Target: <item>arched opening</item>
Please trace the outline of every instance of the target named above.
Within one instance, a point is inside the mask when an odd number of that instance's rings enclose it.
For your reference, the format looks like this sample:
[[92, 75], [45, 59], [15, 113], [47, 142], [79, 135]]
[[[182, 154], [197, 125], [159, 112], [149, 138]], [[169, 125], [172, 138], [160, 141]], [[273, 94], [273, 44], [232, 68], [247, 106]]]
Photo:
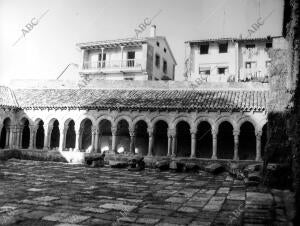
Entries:
[[211, 126], [208, 122], [204, 121], [202, 121], [202, 122], [198, 124], [196, 138], [196, 157], [199, 158], [211, 158], [212, 154], [212, 135]]
[[167, 137], [168, 124], [164, 121], [160, 120], [155, 124], [154, 129], [154, 136], [153, 155], [156, 156], [166, 156], [168, 151], [168, 135]]
[[220, 124], [219, 127], [217, 139], [217, 157], [221, 159], [233, 159], [234, 153], [234, 142], [233, 131], [233, 127], [229, 122], [225, 121]]
[[92, 143], [92, 121], [89, 119], [85, 119], [81, 124], [82, 131], [81, 138], [81, 149], [85, 151], [91, 147]]
[[176, 126], [176, 130], [177, 146], [177, 151], [176, 156], [179, 157], [189, 157], [191, 153], [191, 140], [190, 127], [188, 123], [184, 121], [180, 121]]
[[239, 159], [242, 160], [254, 160], [256, 156], [256, 142], [255, 129], [251, 122], [245, 122], [241, 125], [240, 129], [239, 140], [239, 149], [238, 147]]
[[111, 122], [109, 120], [103, 119], [105, 120], [100, 121], [99, 126], [100, 137], [99, 139], [100, 145], [100, 149], [101, 153], [105, 151], [107, 152], [113, 148], [111, 147], [112, 141], [112, 137], [111, 126]]
[[129, 125], [127, 121], [123, 119], [124, 120], [120, 120], [117, 125], [117, 134], [116, 147], [117, 153], [121, 154], [122, 153], [130, 153], [130, 138], [129, 129]]
[[3, 122], [3, 126], [1, 131], [0, 144], [0, 148], [5, 149], [3, 148], [8, 148], [9, 146], [9, 134], [11, 122], [12, 121], [8, 118], [6, 118]]
[[58, 120], [55, 120], [53, 123], [53, 127], [51, 132], [50, 141], [50, 149], [55, 149], [59, 147], [60, 133], [59, 127], [59, 123]]
[[66, 134], [66, 141], [65, 148], [69, 150], [75, 148], [76, 137], [75, 126], [75, 122], [72, 120], [70, 120], [67, 124], [67, 129], [68, 127]]
[[268, 130], [268, 126], [269, 125], [265, 124], [262, 129], [261, 145], [261, 156], [263, 160], [264, 156], [265, 150], [267, 143], [268, 137], [267, 128]]
[[135, 137], [136, 135], [135, 142], [135, 153], [140, 155], [145, 156], [148, 154], [148, 146], [149, 138], [147, 130], [147, 123], [144, 121], [141, 120], [137, 122], [135, 126]]
[[44, 135], [45, 137], [44, 126], [43, 128], [44, 122], [41, 120], [40, 120], [37, 127], [36, 138], [36, 142], [35, 142], [37, 150], [38, 149], [43, 149], [44, 145]]
[[22, 142], [21, 146], [24, 150], [25, 149], [29, 148], [30, 142], [30, 132], [29, 123], [28, 119], [23, 119], [22, 121], [21, 119], [22, 131]]

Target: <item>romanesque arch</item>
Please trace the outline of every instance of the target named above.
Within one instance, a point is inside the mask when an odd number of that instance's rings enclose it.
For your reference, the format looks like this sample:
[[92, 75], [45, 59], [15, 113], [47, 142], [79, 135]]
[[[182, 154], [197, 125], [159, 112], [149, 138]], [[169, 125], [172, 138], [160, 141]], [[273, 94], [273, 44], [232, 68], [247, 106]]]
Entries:
[[147, 131], [148, 127], [147, 123], [143, 120], [140, 120], [135, 123], [135, 153], [139, 154], [144, 156], [148, 154], [148, 150], [149, 136]]
[[240, 128], [239, 138], [238, 155], [240, 160], [255, 160], [256, 154], [256, 142], [255, 129], [254, 125], [250, 122], [248, 121], [244, 121]]
[[54, 118], [55, 119], [51, 119], [49, 123], [49, 127], [51, 128], [50, 133], [50, 149], [57, 149], [59, 147], [60, 135], [59, 122], [58, 120]]
[[154, 138], [153, 153], [154, 156], [166, 156], [168, 151], [168, 124], [166, 121], [160, 120], [155, 120], [153, 135]]
[[43, 149], [44, 145], [45, 133], [44, 128], [44, 124], [43, 120], [39, 119], [37, 120], [36, 121], [36, 132], [35, 143], [35, 147], [38, 149]]
[[11, 124], [12, 122], [10, 118], [8, 117], [3, 120], [3, 126], [1, 131], [0, 142], [0, 148], [8, 148], [10, 144], [9, 143], [9, 137]]
[[29, 120], [26, 118], [22, 118], [20, 122], [21, 130], [22, 131], [21, 134], [22, 134], [21, 137], [21, 148], [24, 149], [28, 149], [30, 145], [30, 133]]
[[219, 125], [218, 127], [217, 144], [217, 157], [221, 159], [233, 159], [234, 153], [234, 143], [233, 130], [234, 128], [230, 122], [226, 121], [222, 121]]
[[179, 157], [189, 157], [191, 154], [191, 139], [190, 126], [188, 122], [184, 121], [179, 121], [176, 125], [176, 131], [177, 145], [176, 156]]
[[92, 131], [93, 123], [91, 119], [89, 118], [84, 118], [80, 125], [81, 131], [81, 136], [80, 134], [81, 142], [80, 149], [86, 151], [91, 149], [92, 143]]
[[197, 128], [196, 141], [196, 157], [201, 158], [210, 158], [212, 155], [212, 127], [210, 123], [206, 121], [202, 121], [198, 124]]
[[111, 126], [112, 128], [112, 123], [110, 120], [110, 118], [102, 118], [102, 120], [98, 123], [99, 127], [99, 138], [100, 150], [101, 152], [106, 151], [106, 152], [112, 149], [111, 145], [112, 143], [112, 133]]
[[117, 137], [116, 144], [117, 149], [117, 153], [130, 153], [130, 139], [129, 128], [129, 124], [127, 120], [123, 119], [120, 119], [116, 121], [117, 123], [117, 131], [116, 133]]
[[75, 149], [76, 140], [75, 123], [73, 119], [69, 119], [64, 123], [64, 127], [67, 130], [65, 136], [66, 136], [65, 141], [65, 148], [69, 150], [71, 150]]

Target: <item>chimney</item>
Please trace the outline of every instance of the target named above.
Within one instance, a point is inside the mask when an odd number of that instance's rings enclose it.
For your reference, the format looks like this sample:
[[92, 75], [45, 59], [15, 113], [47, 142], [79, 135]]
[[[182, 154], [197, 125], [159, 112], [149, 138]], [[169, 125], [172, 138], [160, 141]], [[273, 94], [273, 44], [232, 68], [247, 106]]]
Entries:
[[150, 28], [150, 37], [156, 37], [156, 25], [152, 25]]

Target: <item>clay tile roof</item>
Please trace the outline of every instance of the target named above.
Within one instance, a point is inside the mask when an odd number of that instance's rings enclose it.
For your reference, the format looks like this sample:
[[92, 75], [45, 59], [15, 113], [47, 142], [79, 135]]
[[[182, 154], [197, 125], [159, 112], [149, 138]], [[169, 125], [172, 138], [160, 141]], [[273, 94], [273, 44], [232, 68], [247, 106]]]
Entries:
[[13, 93], [11, 89], [7, 87], [1, 86], [0, 87], [0, 107], [10, 107], [14, 108], [18, 106], [18, 105], [15, 98]]
[[243, 91], [237, 90], [221, 91], [215, 90], [211, 91], [191, 90], [131, 90], [109, 89], [16, 89], [14, 92], [20, 107], [25, 108], [63, 108], [68, 107], [72, 108], [95, 109], [121, 109], [160, 110], [196, 110], [203, 111], [207, 110], [212, 111], [261, 111], [265, 110], [267, 105], [268, 91]]

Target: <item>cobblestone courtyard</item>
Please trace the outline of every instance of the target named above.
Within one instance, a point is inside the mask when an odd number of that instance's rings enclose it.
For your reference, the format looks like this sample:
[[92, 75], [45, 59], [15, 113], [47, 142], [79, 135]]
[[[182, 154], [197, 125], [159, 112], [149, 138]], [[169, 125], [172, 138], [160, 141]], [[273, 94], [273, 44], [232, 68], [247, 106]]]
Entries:
[[97, 168], [88, 168], [83, 166], [60, 163], [16, 160], [10, 160], [6, 162], [0, 162], [0, 225], [110, 225], [235, 225], [287, 225], [282, 201], [275, 191], [271, 191], [263, 187], [246, 187], [243, 181], [235, 180], [226, 173], [215, 176], [205, 173], [181, 173], [159, 172], [148, 169], [142, 172], [129, 172], [125, 169]]

